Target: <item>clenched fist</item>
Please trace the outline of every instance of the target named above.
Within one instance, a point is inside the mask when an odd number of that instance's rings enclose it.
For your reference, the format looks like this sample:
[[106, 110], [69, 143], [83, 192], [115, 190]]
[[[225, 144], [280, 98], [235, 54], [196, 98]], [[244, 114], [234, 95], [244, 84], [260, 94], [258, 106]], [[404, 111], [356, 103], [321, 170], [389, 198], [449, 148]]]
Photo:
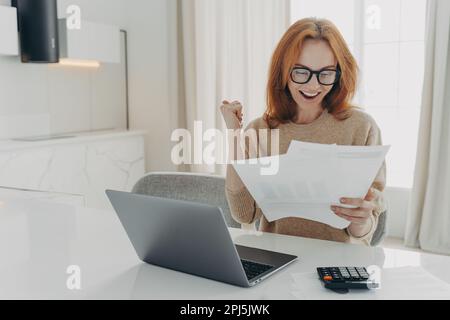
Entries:
[[231, 103], [226, 100], [225, 99], [220, 107], [220, 110], [225, 121], [226, 125], [228, 129], [238, 129], [242, 128], [243, 112], [243, 108], [240, 102], [238, 101], [234, 101]]

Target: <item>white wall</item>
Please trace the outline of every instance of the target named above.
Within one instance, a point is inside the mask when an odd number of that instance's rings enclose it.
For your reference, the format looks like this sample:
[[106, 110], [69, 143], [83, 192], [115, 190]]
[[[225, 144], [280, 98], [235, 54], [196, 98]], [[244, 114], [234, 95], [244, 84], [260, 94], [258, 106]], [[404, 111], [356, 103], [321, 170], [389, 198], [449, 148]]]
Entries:
[[404, 238], [406, 224], [407, 218], [407, 214], [410, 198], [411, 189], [407, 188], [387, 187], [385, 191], [386, 199], [388, 204], [387, 221], [387, 236], [399, 238]]
[[135, 128], [149, 130], [147, 138], [147, 170], [176, 170], [170, 159], [171, 144], [170, 137], [172, 130], [176, 124], [175, 113], [174, 113], [176, 101], [177, 89], [175, 78], [176, 53], [175, 46], [176, 11], [175, 0], [128, 0], [128, 15], [130, 19], [127, 28], [129, 32], [129, 57], [130, 83], [131, 125]]
[[[0, 57], [0, 139], [19, 136], [78, 131], [125, 126], [125, 90], [123, 65], [102, 67], [98, 70], [20, 63], [18, 57]], [[130, 115], [130, 128], [135, 129], [143, 129], [149, 132], [146, 138], [146, 170], [176, 170], [170, 159], [170, 135], [175, 124], [174, 114], [176, 99], [175, 73], [176, 54], [175, 45], [176, 11], [175, 0], [58, 0], [58, 17], [64, 17], [67, 6], [71, 4], [80, 5], [82, 12], [82, 19], [116, 25], [128, 31]], [[0, 0], [0, 5], [10, 5], [10, 0]]]
[[174, 67], [176, 63], [175, 37], [176, 19], [176, 0], [59, 0], [59, 10], [63, 10], [68, 4], [77, 4], [82, 8], [83, 19], [97, 21], [118, 25], [127, 30], [128, 38], [129, 74], [130, 124], [131, 129], [143, 129], [149, 132], [146, 138], [146, 171], [176, 170], [170, 159], [170, 153], [171, 149], [170, 136], [176, 122], [173, 118], [176, 101], [172, 99], [176, 94]]
[[[20, 62], [20, 57], [10, 57], [0, 56], [0, 139], [54, 133], [60, 133], [113, 128], [124, 128], [126, 124], [125, 93], [125, 79], [124, 64], [102, 64], [99, 69], [74, 67], [69, 67], [53, 64], [25, 64]], [[59, 1], [59, 16], [63, 18], [65, 9], [64, 1]], [[2, 0], [1, 5], [10, 5], [10, 1]], [[103, 18], [99, 22], [114, 22]]]

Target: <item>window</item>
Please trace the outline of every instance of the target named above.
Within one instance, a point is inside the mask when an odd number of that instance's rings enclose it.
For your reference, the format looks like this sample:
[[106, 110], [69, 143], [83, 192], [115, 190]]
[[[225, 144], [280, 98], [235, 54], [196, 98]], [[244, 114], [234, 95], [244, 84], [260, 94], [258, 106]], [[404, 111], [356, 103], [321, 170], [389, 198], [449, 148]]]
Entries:
[[426, 0], [314, 0], [291, 0], [291, 18], [292, 22], [302, 18], [312, 16], [329, 19], [335, 23], [343, 35], [357, 60], [360, 68], [360, 82], [355, 100], [356, 104], [363, 107], [377, 121], [382, 133], [383, 143], [392, 145], [387, 157], [387, 181], [389, 186], [412, 188], [414, 170], [424, 68], [424, 47]]

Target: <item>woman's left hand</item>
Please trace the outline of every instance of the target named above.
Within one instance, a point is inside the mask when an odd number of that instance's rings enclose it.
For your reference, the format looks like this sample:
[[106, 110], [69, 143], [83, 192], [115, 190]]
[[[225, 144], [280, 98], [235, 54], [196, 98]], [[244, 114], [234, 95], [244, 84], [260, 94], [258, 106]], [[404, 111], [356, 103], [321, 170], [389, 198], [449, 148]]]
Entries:
[[340, 202], [347, 205], [351, 205], [357, 208], [349, 208], [337, 206], [331, 206], [332, 211], [337, 215], [351, 222], [348, 228], [353, 229], [351, 233], [356, 236], [361, 236], [365, 234], [370, 231], [371, 227], [371, 221], [370, 217], [376, 207], [376, 201], [379, 195], [378, 190], [370, 188], [367, 194], [364, 199], [356, 198], [347, 198], [345, 197], [340, 199]]

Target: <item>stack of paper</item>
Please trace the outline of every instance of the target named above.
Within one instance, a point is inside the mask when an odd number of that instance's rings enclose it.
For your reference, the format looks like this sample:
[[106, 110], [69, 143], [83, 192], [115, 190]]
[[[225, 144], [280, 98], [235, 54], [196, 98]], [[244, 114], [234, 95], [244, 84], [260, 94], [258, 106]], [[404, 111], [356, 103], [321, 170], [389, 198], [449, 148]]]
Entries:
[[[308, 143], [297, 141], [292, 141], [286, 154], [278, 156], [264, 158], [254, 162], [235, 162], [233, 165], [241, 179], [261, 209], [268, 221], [272, 221], [287, 217], [298, 217], [316, 221], [327, 224], [333, 227], [343, 229], [349, 225], [348, 221], [339, 217], [332, 212], [330, 206], [336, 204], [343, 206], [339, 201], [340, 197], [364, 198], [375, 178], [386, 156], [389, 146], [343, 146]], [[274, 162], [278, 161], [278, 170], [273, 174], [263, 174], [265, 168], [270, 161]]]

